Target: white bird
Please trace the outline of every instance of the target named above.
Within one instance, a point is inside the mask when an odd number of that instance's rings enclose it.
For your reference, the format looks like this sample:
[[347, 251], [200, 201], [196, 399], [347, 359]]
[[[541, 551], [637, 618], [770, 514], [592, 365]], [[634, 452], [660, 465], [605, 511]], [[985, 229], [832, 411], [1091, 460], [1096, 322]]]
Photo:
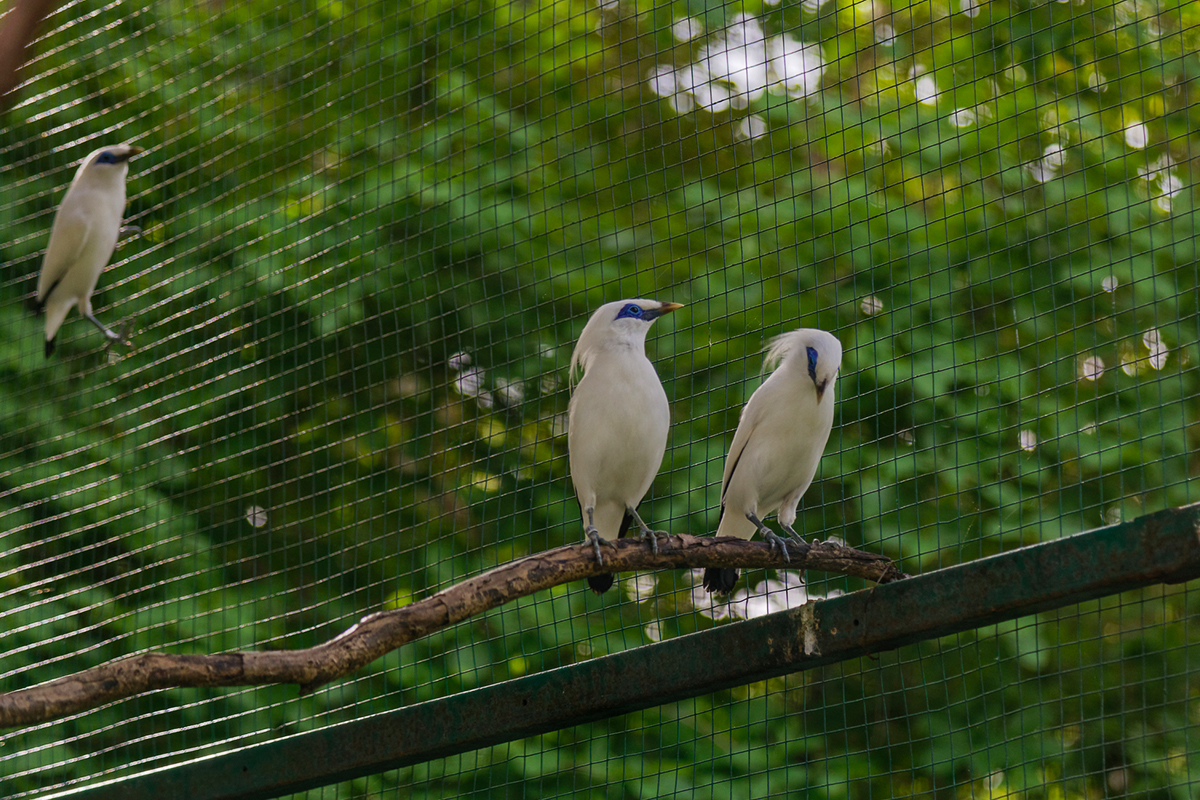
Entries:
[[[778, 365], [772, 375], [754, 392], [744, 408], [725, 465], [722, 484], [720, 521], [717, 535], [750, 539], [756, 530], [789, 561], [787, 543], [764, 525], [761, 519], [774, 512], [784, 531], [808, 550], [792, 527], [796, 519], [798, 503], [813, 479], [832, 428], [835, 399], [834, 384], [841, 365], [842, 347], [836, 336], [818, 329], [802, 329], [773, 338], [765, 354], [764, 371]], [[738, 569], [710, 568], [704, 572], [703, 585], [709, 592], [730, 593], [739, 577]]]
[[[645, 337], [654, 320], [683, 306], [638, 298], [607, 303], [594, 312], [582, 332], [571, 358], [570, 373], [573, 382], [580, 367], [584, 374], [573, 390], [568, 413], [568, 439], [570, 472], [581, 511], [586, 537], [594, 545], [597, 563], [602, 564], [600, 544], [625, 535], [632, 521], [637, 523], [643, 541], [648, 539], [657, 553], [657, 538], [635, 510], [649, 489], [662, 463], [671, 419], [667, 398], [653, 365], [645, 355]], [[601, 594], [613, 584], [612, 574], [588, 577], [589, 587]]]
[[102, 331], [110, 342], [123, 341], [125, 336], [106, 327], [92, 314], [91, 297], [100, 276], [112, 254], [121, 231], [126, 199], [125, 185], [129, 159], [144, 150], [124, 143], [97, 149], [83, 160], [56, 214], [38, 282], [37, 301], [45, 313], [45, 354], [48, 359], [54, 351], [56, 335], [71, 308], [78, 305], [81, 315]]

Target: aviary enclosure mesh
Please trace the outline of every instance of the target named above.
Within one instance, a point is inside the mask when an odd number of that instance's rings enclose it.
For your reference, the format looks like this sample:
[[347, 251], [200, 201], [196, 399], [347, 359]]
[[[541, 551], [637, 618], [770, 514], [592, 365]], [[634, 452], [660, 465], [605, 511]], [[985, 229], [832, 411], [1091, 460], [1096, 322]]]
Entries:
[[[641, 510], [655, 527], [699, 535], [715, 530], [723, 457], [771, 336], [803, 325], [832, 330], [845, 346], [834, 432], [798, 524], [803, 533], [890, 555], [908, 572], [924, 572], [1198, 499], [1196, 190], [1198, 6], [1171, 2], [693, 2], [424, 0], [416, 2], [70, 2], [53, 11], [26, 69], [20, 102], [0, 119], [0, 371], [0, 690], [10, 691], [136, 652], [199, 653], [308, 646], [337, 634], [367, 612], [399, 606], [513, 558], [582, 539], [565, 460], [566, 363], [589, 311], [606, 300], [646, 296], [688, 305], [654, 327], [647, 347], [672, 401], [673, 427], [664, 466]], [[327, 797], [1197, 797], [1200, 793], [1197, 591], [1189, 585], [1134, 593], [310, 792]], [[407, 646], [351, 677], [300, 699], [294, 687], [162, 691], [3, 735], [1, 794], [16, 798], [126, 775], [622, 650], [863, 586], [857, 580], [752, 570], [730, 603], [713, 602], [687, 573], [627, 575], [602, 599], [579, 584], [536, 595]], [[148, 148], [131, 166], [127, 220], [144, 230], [116, 253], [95, 298], [99, 318], [133, 325], [135, 346], [106, 351], [97, 331], [73, 314], [46, 362], [39, 321], [27, 310], [55, 209], [81, 157], [118, 140]]]

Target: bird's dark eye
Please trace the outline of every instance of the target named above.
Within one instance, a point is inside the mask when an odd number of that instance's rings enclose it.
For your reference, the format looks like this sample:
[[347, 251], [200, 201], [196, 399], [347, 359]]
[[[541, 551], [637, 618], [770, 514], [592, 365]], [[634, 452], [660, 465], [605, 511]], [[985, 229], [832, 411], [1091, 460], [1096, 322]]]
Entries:
[[810, 376], [815, 382], [816, 378], [816, 370], [818, 359], [818, 353], [816, 349], [810, 346], [806, 347], [808, 366], [808, 371]]
[[97, 159], [97, 163], [110, 164], [116, 163], [116, 160], [112, 153], [108, 151], [104, 151]]
[[643, 316], [643, 311], [641, 307], [635, 304], [629, 304], [623, 307], [617, 316], [618, 319], [627, 317], [640, 318]]

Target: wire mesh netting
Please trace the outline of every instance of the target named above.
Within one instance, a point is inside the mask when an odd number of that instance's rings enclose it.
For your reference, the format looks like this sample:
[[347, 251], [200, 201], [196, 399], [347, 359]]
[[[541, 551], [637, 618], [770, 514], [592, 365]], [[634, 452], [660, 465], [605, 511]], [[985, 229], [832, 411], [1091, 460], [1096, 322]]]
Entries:
[[613, 720], [602, 729], [582, 727], [379, 775], [326, 791], [325, 796], [365, 798], [415, 797], [576, 796], [746, 798], [771, 797], [1194, 797], [1194, 736], [1188, 741], [1189, 722], [1178, 715], [1193, 692], [1184, 653], [1195, 624], [1186, 619], [1166, 620], [1177, 597], [1161, 596], [1090, 604], [1046, 621], [1026, 620], [825, 669], [752, 685], [724, 696], [673, 704]]
[[[667, 458], [640, 510], [653, 527], [701, 535], [716, 530], [723, 460], [771, 336], [803, 326], [833, 331], [844, 347], [833, 432], [796, 530], [892, 557], [909, 573], [929, 571], [1197, 500], [1197, 306], [1194, 82], [1200, 74], [1200, 9], [1186, 2], [859, 2], [745, 3], [523, 2], [132, 3], [68, 0], [45, 21], [16, 104], [0, 121], [0, 283], [7, 301], [0, 308], [0, 690], [8, 692], [141, 652], [205, 653], [314, 646], [376, 610], [399, 607], [509, 560], [583, 538], [566, 461], [567, 362], [588, 314], [605, 301], [646, 296], [687, 306], [655, 324], [646, 346], [672, 404]], [[1200, 797], [1194, 590], [1187, 585], [1133, 593], [316, 790], [312, 796], [1043, 797]], [[4, 734], [0, 794], [12, 798], [124, 776], [660, 641], [865, 586], [859, 580], [786, 570], [748, 571], [729, 601], [709, 596], [689, 571], [618, 576], [617, 590], [597, 598], [580, 583], [537, 594], [418, 641], [307, 697], [291, 686], [163, 690]], [[124, 141], [147, 149], [131, 161], [125, 219], [143, 231], [121, 242], [93, 297], [97, 317], [132, 332], [132, 346], [113, 345], [73, 311], [44, 359], [42, 322], [28, 310], [56, 209], [80, 159], [97, 147]]]

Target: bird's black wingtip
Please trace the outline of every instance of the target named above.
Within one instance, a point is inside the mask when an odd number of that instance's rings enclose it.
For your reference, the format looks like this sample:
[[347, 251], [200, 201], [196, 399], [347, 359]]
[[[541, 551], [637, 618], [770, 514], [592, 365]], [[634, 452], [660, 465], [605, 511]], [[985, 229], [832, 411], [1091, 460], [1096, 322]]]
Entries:
[[722, 568], [706, 568], [703, 577], [703, 588], [710, 593], [728, 595], [733, 591], [739, 577], [738, 569]]
[[598, 595], [604, 594], [614, 583], [614, 575], [609, 573], [599, 575], [589, 576], [586, 581], [590, 589]]
[[50, 339], [45, 341], [45, 346], [44, 348], [45, 358], [50, 359], [55, 351], [56, 339]]

